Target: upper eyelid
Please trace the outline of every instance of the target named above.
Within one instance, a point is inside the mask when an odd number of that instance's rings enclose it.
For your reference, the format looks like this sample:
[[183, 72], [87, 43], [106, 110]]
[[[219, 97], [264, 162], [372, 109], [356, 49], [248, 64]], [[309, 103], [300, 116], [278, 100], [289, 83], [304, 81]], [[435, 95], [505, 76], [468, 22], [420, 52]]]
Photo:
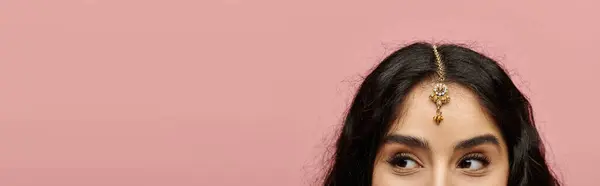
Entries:
[[404, 156], [407, 157], [411, 158], [412, 159], [419, 160], [419, 159], [415, 154], [411, 153], [399, 153], [399, 154]]
[[405, 157], [409, 158], [414, 161], [421, 166], [424, 166], [424, 164], [423, 162], [416, 154], [408, 152], [396, 152], [398, 153], [394, 153], [388, 160], [388, 162], [395, 159], [396, 158], [400, 155], [404, 155], [401, 157]]
[[463, 157], [468, 155], [475, 154], [481, 154], [489, 158], [494, 155], [497, 154], [501, 153], [497, 147], [496, 149], [496, 146], [492, 144], [481, 144], [476, 146], [468, 149], [464, 149], [456, 150], [454, 155], [452, 155], [456, 157], [456, 156], [460, 157], [457, 159], [463, 159]]
[[390, 144], [383, 144], [382, 154], [384, 154], [384, 160], [391, 159], [398, 155], [399, 154], [410, 154], [411, 159], [413, 159], [423, 167], [431, 161], [430, 151], [427, 149], [411, 147], [401, 143], [392, 143]]

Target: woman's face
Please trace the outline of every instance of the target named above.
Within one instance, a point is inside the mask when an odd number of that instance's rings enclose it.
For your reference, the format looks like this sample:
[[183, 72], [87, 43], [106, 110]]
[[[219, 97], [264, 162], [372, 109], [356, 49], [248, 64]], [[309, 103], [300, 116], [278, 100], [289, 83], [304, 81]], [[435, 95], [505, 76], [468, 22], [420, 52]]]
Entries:
[[508, 177], [509, 165], [506, 145], [499, 130], [494, 123], [479, 104], [476, 96], [467, 89], [459, 85], [449, 84], [449, 95], [452, 100], [441, 108], [444, 119], [438, 126], [432, 119], [436, 112], [434, 103], [429, 100], [432, 89], [432, 83], [424, 83], [415, 87], [409, 94], [404, 104], [398, 119], [386, 137], [382, 146], [379, 150], [373, 173], [373, 186], [395, 186], [400, 185], [423, 186], [506, 186]]

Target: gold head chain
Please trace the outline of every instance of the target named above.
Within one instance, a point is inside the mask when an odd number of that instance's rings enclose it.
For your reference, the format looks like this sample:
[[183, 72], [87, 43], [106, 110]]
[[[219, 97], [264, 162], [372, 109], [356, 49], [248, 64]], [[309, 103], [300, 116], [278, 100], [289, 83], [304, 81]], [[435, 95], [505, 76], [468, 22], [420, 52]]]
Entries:
[[448, 95], [449, 91], [447, 86], [444, 81], [445, 79], [445, 69], [442, 63], [441, 58], [436, 46], [434, 44], [433, 46], [433, 50], [435, 55], [437, 67], [437, 71], [438, 79], [434, 86], [432, 94], [429, 96], [431, 100], [435, 103], [436, 107], [436, 114], [433, 118], [435, 122], [439, 125], [444, 118], [443, 118], [441, 110], [440, 110], [442, 106], [450, 101], [450, 97]]

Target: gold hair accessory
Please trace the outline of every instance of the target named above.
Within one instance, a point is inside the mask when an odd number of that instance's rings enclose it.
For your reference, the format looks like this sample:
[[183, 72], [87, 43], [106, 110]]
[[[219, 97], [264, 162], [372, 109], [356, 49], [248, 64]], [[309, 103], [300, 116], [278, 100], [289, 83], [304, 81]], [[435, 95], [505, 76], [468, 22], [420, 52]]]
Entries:
[[436, 114], [433, 118], [435, 122], [439, 125], [444, 118], [443, 119], [442, 113], [440, 110], [442, 106], [450, 101], [450, 97], [448, 95], [449, 91], [447, 86], [444, 82], [445, 78], [445, 70], [441, 60], [441, 58], [436, 46], [434, 45], [433, 44], [433, 49], [435, 56], [438, 69], [437, 68], [438, 79], [433, 88], [433, 93], [429, 96], [431, 100], [435, 103], [436, 107]]

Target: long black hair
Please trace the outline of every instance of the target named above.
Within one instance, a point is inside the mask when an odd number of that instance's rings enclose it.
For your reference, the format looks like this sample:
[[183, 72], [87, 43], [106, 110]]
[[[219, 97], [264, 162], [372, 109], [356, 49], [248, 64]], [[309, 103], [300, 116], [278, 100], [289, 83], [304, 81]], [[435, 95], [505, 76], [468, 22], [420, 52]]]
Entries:
[[[366, 77], [358, 90], [345, 118], [345, 120], [335, 144], [335, 151], [330, 161], [330, 166], [324, 178], [324, 186], [366, 186], [371, 185], [375, 159], [383, 139], [390, 129], [392, 122], [397, 119], [397, 110], [413, 86], [426, 79], [436, 72], [435, 56], [432, 45], [427, 43], [415, 43], [397, 50], [387, 57]], [[560, 184], [548, 166], [545, 158], [544, 146], [536, 129], [531, 106], [528, 100], [518, 89], [504, 70], [493, 60], [481, 54], [463, 46], [448, 44], [437, 47], [446, 69], [446, 81], [460, 84], [468, 88], [478, 96], [480, 104], [493, 119], [500, 130], [507, 145], [510, 165], [508, 185], [513, 186], [527, 186], [531, 185], [550, 186], [559, 186]]]

